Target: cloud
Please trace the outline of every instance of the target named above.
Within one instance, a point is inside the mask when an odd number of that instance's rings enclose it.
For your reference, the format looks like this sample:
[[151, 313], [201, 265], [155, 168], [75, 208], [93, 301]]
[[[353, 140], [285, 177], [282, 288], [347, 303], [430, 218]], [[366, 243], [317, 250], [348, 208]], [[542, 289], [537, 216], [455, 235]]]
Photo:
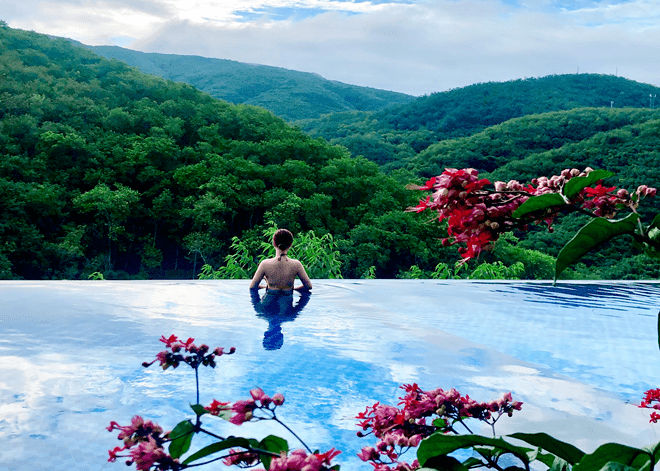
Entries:
[[118, 0], [99, 4], [104, 8], [94, 10], [89, 3], [44, 3], [46, 15], [41, 18], [35, 14], [8, 21], [10, 25], [74, 38], [89, 44], [106, 44], [118, 41], [117, 37], [136, 38], [129, 48], [150, 52], [199, 55], [275, 66], [317, 73], [329, 79], [360, 85], [399, 91], [417, 95], [483, 82], [577, 72], [618, 74], [638, 81], [659, 84], [660, 76], [651, 60], [660, 54], [660, 12], [648, 0], [634, 0], [627, 2], [560, 2], [545, 0], [477, 0], [402, 2], [315, 0], [244, 0], [236, 2], [161, 0], [136, 2]]

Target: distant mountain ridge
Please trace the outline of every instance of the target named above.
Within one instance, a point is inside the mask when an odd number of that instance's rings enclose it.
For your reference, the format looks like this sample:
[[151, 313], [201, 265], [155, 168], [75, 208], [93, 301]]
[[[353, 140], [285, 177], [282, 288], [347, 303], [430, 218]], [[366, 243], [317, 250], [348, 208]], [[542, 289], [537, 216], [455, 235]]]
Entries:
[[270, 66], [244, 63], [230, 60], [208, 58], [197, 56], [151, 53], [145, 53], [115, 46], [84, 46], [105, 58], [119, 60], [144, 72], [174, 81], [187, 83], [217, 98], [236, 104], [248, 104], [262, 107], [289, 121], [316, 118], [328, 113], [346, 111], [378, 111], [413, 101], [415, 97], [401, 93], [346, 84], [341, 82], [328, 80], [314, 73], [296, 71]]
[[335, 113], [315, 119], [301, 120], [295, 124], [313, 137], [323, 137], [332, 143], [346, 146], [354, 155], [362, 155], [388, 169], [399, 167], [402, 162], [415, 156], [431, 145], [443, 141], [472, 135], [515, 118], [557, 111], [565, 111], [585, 107], [605, 108], [610, 109], [656, 107], [653, 97], [660, 93], [660, 88], [611, 75], [587, 74], [567, 74], [501, 82], [481, 83], [420, 97], [409, 103], [373, 112], [347, 112]]

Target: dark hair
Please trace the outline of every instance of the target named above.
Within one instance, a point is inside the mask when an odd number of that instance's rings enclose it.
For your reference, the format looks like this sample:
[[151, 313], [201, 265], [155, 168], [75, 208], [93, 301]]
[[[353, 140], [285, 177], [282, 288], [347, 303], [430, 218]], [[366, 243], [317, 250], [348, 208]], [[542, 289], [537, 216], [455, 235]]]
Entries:
[[274, 245], [278, 247], [281, 250], [286, 250], [290, 248], [293, 242], [293, 236], [291, 232], [285, 229], [278, 229], [273, 236], [273, 241]]

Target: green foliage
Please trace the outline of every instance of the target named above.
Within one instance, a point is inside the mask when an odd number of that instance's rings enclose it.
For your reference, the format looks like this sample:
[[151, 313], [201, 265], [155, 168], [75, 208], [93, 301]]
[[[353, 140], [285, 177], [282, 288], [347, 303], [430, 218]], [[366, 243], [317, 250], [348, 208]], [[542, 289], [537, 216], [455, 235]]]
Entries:
[[505, 266], [500, 260], [493, 263], [480, 263], [467, 278], [470, 279], [487, 279], [491, 280], [496, 279], [502, 280], [507, 279], [520, 279], [520, 276], [524, 273], [525, 269], [523, 262], [517, 262], [510, 266]]
[[372, 265], [373, 266], [369, 267], [367, 271], [365, 272], [361, 278], [364, 279], [376, 279], [376, 275], [375, 270], [376, 272], [376, 267]]
[[[291, 258], [298, 259], [303, 265], [309, 277], [313, 279], [337, 279], [342, 278], [340, 268], [341, 264], [337, 244], [330, 233], [319, 237], [312, 231], [295, 234], [294, 243], [288, 253]], [[225, 265], [215, 270], [209, 265], [204, 265], [198, 279], [250, 279], [255, 273], [260, 262], [267, 258], [275, 257], [275, 249], [271, 242], [260, 242], [258, 250], [248, 242], [242, 241], [237, 237], [233, 237], [230, 249], [231, 253], [225, 257]], [[263, 232], [263, 239], [270, 241], [278, 228], [271, 220], [269, 225]]]
[[432, 272], [423, 270], [413, 264], [408, 270], [400, 272], [396, 278], [411, 279], [468, 279], [491, 280], [520, 279], [525, 272], [525, 267], [523, 263], [519, 261], [508, 266], [499, 260], [494, 262], [483, 262], [479, 264], [469, 273], [460, 273], [466, 265], [457, 262], [451, 269], [446, 263], [439, 263]]
[[506, 265], [513, 265], [519, 263], [523, 264], [523, 271], [512, 278], [547, 280], [553, 279], [555, 272], [555, 258], [539, 251], [525, 248], [519, 243], [519, 239], [511, 233], [505, 233], [497, 241], [489, 257]]

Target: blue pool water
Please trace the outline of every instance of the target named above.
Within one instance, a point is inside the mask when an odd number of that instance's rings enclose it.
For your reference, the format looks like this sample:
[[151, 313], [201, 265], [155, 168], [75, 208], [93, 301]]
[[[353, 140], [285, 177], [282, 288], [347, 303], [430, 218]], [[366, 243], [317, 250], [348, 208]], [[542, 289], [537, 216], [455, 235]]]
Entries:
[[[139, 365], [161, 351], [160, 335], [190, 337], [213, 346], [236, 347], [236, 354], [219, 360], [217, 369], [201, 370], [201, 403], [247, 399], [249, 389], [259, 385], [268, 393], [282, 392], [287, 400], [278, 415], [315, 449], [340, 448], [344, 453], [337, 458], [343, 470], [372, 469], [354, 456], [361, 447], [374, 442], [356, 438], [355, 415], [373, 402], [398, 403], [399, 384], [417, 382], [422, 388], [455, 388], [479, 400], [489, 400], [509, 391], [525, 403], [521, 412], [498, 423], [498, 433], [545, 431], [589, 451], [610, 440], [640, 446], [660, 441], [646, 411], [635, 407], [645, 390], [660, 386], [660, 367], [656, 325], [660, 302], [660, 283], [571, 284], [406, 280], [315, 280], [313, 294], [301, 310], [274, 317], [255, 310], [246, 281], [52, 282], [0, 282], [0, 470], [33, 471], [122, 470], [123, 463], [107, 463], [107, 450], [119, 444], [114, 433], [104, 430], [111, 420], [127, 424], [135, 413], [155, 421], [168, 430], [190, 413], [188, 404], [196, 401], [193, 370], [144, 369]], [[211, 423], [218, 434], [260, 437], [277, 432], [298, 448], [295, 439], [272, 423], [247, 424], [239, 428], [219, 420]]]

